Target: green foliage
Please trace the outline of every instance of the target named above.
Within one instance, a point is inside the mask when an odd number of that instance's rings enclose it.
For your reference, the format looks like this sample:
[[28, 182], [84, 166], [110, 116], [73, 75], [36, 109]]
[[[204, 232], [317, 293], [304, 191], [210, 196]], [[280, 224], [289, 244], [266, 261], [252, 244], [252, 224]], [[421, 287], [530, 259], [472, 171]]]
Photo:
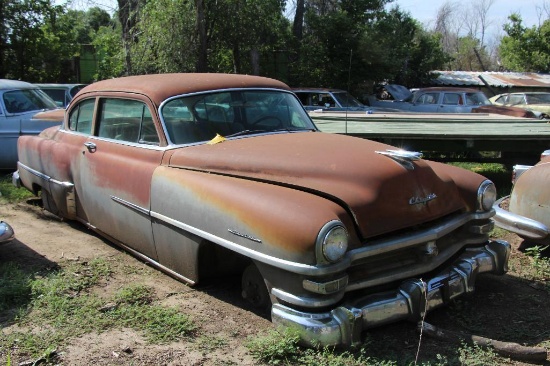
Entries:
[[393, 361], [382, 360], [367, 356], [367, 350], [364, 348], [360, 349], [355, 352], [347, 351], [338, 351], [331, 347], [319, 348], [311, 348], [298, 346], [300, 337], [296, 331], [286, 328], [279, 330], [271, 330], [267, 335], [253, 338], [250, 339], [246, 346], [255, 358], [270, 365], [293, 365], [316, 366], [385, 366], [396, 365], [397, 363]]
[[459, 349], [459, 360], [461, 365], [474, 366], [498, 366], [502, 364], [502, 359], [499, 359], [496, 353], [492, 349], [488, 348], [483, 348], [475, 344], [473, 345], [469, 345], [463, 344]]
[[28, 189], [22, 188], [16, 188], [12, 183], [12, 178], [11, 174], [0, 177], [0, 202], [8, 202], [12, 203], [21, 201], [28, 198], [33, 197], [32, 193], [27, 190]]
[[521, 17], [517, 14], [513, 14], [508, 18], [510, 22], [504, 25], [504, 29], [507, 35], [502, 38], [499, 51], [503, 66], [507, 69], [520, 72], [539, 72], [546, 73], [550, 72], [550, 19], [545, 21], [541, 26], [535, 26], [528, 28], [523, 26]]
[[266, 336], [251, 338], [247, 345], [248, 348], [252, 355], [256, 358], [271, 365], [285, 365], [294, 363], [298, 361], [301, 349], [298, 345], [300, 337], [298, 333], [290, 329], [283, 329], [282, 331], [272, 330]]
[[[536, 245], [526, 249], [525, 252], [528, 256], [532, 258], [532, 262], [531, 264], [533, 271], [532, 280], [546, 281], [550, 280], [550, 259], [542, 254], [548, 250], [549, 246], [543, 247]], [[546, 285], [550, 290], [550, 282]]]
[[112, 272], [109, 263], [102, 259], [98, 259], [85, 263], [66, 263], [63, 269], [54, 270], [40, 277], [30, 278], [12, 264], [6, 263], [0, 267], [1, 310], [21, 308], [16, 319], [20, 330], [8, 334], [0, 333], [0, 341], [8, 350], [17, 347], [19, 353], [24, 352], [36, 357], [42, 355], [44, 351], [66, 345], [72, 337], [77, 337], [85, 333], [100, 332], [116, 327], [129, 327], [143, 332], [146, 339], [152, 343], [159, 343], [173, 341], [192, 334], [195, 328], [189, 317], [172, 308], [168, 308], [154, 304], [155, 299], [153, 289], [142, 285], [136, 284], [123, 288], [112, 298], [102, 299], [92, 290], [97, 286], [107, 281]]
[[386, 81], [402, 84], [410, 87], [422, 85], [430, 76], [430, 71], [440, 69], [450, 59], [442, 50], [440, 43], [440, 36], [425, 32], [419, 24], [408, 13], [401, 11], [398, 6], [381, 15], [379, 19], [368, 26], [361, 36], [360, 53], [369, 70], [368, 79], [379, 82]]

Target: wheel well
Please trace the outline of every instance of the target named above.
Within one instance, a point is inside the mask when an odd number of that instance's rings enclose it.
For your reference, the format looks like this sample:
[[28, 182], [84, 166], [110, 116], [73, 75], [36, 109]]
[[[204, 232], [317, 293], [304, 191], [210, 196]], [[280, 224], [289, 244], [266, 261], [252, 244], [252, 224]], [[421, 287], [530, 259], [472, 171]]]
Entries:
[[251, 262], [250, 258], [247, 257], [208, 241], [201, 243], [199, 251], [199, 280], [207, 279], [219, 277], [241, 275], [244, 270]]

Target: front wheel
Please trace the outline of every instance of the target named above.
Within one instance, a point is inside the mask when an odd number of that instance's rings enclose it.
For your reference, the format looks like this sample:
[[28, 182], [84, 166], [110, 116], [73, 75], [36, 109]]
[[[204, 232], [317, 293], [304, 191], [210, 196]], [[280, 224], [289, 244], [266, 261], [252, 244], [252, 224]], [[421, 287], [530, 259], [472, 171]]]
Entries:
[[250, 264], [244, 271], [242, 277], [242, 296], [257, 309], [268, 310], [271, 305], [271, 301], [265, 281], [263, 277], [255, 264]]

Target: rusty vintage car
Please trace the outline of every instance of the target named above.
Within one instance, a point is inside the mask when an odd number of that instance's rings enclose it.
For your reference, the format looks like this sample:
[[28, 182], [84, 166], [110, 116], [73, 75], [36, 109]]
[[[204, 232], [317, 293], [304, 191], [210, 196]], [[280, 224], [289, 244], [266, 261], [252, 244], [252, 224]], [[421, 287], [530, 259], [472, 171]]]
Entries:
[[417, 321], [426, 312], [474, 290], [477, 275], [484, 273], [505, 274], [510, 248], [506, 241], [489, 240], [496, 192], [493, 183], [482, 176], [452, 166], [423, 160], [420, 155], [364, 139], [320, 132], [286, 84], [269, 78], [219, 74], [163, 74], [119, 78], [97, 82], [79, 92], [68, 107], [63, 126], [46, 130], [37, 137], [20, 137], [18, 171], [13, 175], [14, 183], [41, 195], [45, 209], [67, 219], [75, 219], [139, 257], [191, 285], [209, 277], [242, 274], [243, 296], [258, 306], [268, 306], [274, 324], [297, 328], [305, 344], [351, 345], [361, 342], [361, 333], [368, 328], [401, 320]]
[[507, 230], [515, 233], [526, 240], [535, 243], [550, 244], [550, 211], [549, 204], [550, 202], [548, 184], [550, 176], [550, 150], [545, 150], [541, 155], [540, 161], [535, 166], [525, 165], [515, 165], [513, 168], [513, 177], [512, 179], [513, 187], [510, 195], [500, 198], [494, 205], [496, 213], [495, 220], [496, 225]]

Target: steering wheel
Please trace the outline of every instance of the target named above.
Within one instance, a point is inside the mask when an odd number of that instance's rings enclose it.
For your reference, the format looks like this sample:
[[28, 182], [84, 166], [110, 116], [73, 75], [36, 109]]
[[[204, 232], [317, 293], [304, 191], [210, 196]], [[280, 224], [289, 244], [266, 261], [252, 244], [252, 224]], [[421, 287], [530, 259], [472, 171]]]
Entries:
[[281, 119], [278, 117], [270, 115], [266, 115], [261, 117], [255, 121], [251, 123], [250, 122], [250, 126], [255, 126], [260, 123], [266, 120], [273, 120], [277, 122], [278, 123], [274, 126], [272, 127], [278, 127], [282, 126], [283, 123]]

